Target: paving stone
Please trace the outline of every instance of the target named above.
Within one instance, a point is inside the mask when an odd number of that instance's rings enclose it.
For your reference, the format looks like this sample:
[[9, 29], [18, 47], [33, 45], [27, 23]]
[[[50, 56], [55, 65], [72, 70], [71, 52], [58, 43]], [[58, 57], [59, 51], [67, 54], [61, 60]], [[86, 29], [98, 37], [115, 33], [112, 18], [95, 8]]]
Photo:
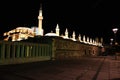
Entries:
[[39, 63], [33, 64], [35, 63], [21, 65], [3, 66], [4, 67], [0, 66], [0, 80], [113, 80], [118, 79], [120, 80], [120, 60], [112, 60], [110, 56], [107, 56], [103, 57], [84, 57], [79, 60], [64, 61], [58, 62], [60, 61], [52, 62], [45, 62], [44, 64]]

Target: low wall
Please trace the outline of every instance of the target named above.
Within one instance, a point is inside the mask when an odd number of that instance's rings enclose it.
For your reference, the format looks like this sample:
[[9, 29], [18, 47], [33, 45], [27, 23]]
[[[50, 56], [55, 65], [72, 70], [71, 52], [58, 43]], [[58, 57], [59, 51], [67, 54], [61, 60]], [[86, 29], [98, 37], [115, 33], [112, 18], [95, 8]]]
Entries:
[[52, 53], [51, 48], [48, 44], [39, 44], [27, 42], [18, 42], [4, 41], [0, 41], [0, 65], [11, 64], [18, 64], [22, 63], [31, 62], [41, 61], [50, 60], [51, 58]]
[[67, 40], [69, 39], [64, 39], [54, 38], [53, 41], [54, 45], [53, 49], [54, 47], [53, 51], [54, 49], [54, 55], [55, 53], [54, 58], [57, 59], [77, 59], [83, 56], [90, 56], [88, 57], [93, 56], [98, 56], [101, 51], [101, 47], [91, 45], [82, 43], [77, 41]]
[[57, 37], [40, 36], [33, 38], [29, 38], [28, 40], [18, 41], [19, 42], [4, 41], [0, 41], [0, 65], [9, 64], [16, 64], [30, 62], [42, 61], [49, 60], [56, 60], [73, 59], [79, 59], [80, 57], [87, 56], [91, 57], [92, 56], [98, 56], [101, 52], [101, 47], [93, 45], [85, 44], [78, 41], [73, 41], [69, 39], [64, 39], [60, 37]]
[[102, 48], [98, 46], [92, 45], [87, 44], [79, 42], [80, 41], [75, 41], [68, 39], [64, 39], [60, 37], [52, 37], [47, 36], [43, 37], [36, 37], [39, 38], [35, 40], [38, 40], [35, 42], [39, 41], [37, 42], [48, 44], [52, 47], [52, 58], [53, 60], [60, 59], [75, 59], [79, 58], [83, 56], [98, 56], [101, 52], [101, 50]]

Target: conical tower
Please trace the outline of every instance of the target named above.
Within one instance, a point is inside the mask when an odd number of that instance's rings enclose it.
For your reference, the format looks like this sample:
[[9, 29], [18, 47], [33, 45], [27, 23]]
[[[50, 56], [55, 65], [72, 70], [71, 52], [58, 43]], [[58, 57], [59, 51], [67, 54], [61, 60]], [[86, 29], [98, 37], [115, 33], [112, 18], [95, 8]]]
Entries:
[[58, 37], [60, 33], [59, 25], [57, 23], [56, 29], [56, 33]]
[[65, 33], [65, 37], [68, 38], [68, 29], [66, 27]]
[[42, 13], [42, 4], [40, 7], [38, 19], [38, 35], [44, 36], [43, 35], [42, 22], [43, 18]]

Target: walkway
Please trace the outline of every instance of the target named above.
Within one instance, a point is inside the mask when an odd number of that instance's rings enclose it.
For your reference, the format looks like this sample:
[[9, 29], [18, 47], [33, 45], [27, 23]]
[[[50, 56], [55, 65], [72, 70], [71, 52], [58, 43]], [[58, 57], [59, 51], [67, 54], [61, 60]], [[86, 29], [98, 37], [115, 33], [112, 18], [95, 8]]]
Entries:
[[120, 80], [120, 60], [114, 60], [113, 57], [109, 56], [104, 56], [106, 57], [91, 57], [93, 58], [88, 57], [84, 57], [78, 60], [74, 60], [60, 61], [50, 62], [52, 61], [41, 62], [31, 63], [15, 65], [1, 66], [0, 67], [0, 80]]

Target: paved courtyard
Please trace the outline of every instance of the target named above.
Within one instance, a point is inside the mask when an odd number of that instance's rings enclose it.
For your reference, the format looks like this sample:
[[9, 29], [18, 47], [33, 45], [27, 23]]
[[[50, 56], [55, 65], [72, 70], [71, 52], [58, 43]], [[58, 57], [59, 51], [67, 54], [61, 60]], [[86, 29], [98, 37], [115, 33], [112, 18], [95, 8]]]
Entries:
[[74, 60], [54, 61], [48, 61], [32, 63], [23, 64], [15, 65], [9, 65], [5, 66], [5, 65], [0, 66], [0, 80], [120, 80], [120, 60], [116, 60], [115, 61], [114, 56], [104, 56], [100, 57], [100, 56], [98, 57], [83, 57], [78, 60]]

